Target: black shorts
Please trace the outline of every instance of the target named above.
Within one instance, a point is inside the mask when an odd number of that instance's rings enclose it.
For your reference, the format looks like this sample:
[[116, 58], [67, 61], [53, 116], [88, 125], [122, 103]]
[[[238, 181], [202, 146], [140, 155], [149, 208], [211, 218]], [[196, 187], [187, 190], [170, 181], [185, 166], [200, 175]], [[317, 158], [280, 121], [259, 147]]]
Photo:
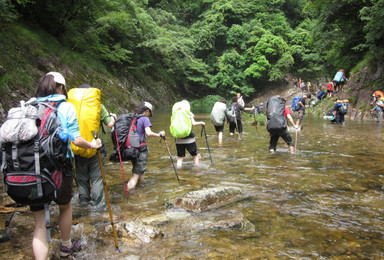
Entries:
[[[70, 203], [73, 196], [73, 184], [72, 186], [73, 179], [72, 175], [68, 176], [63, 176], [63, 184], [60, 192], [57, 198], [58, 199], [53, 200], [59, 205], [66, 205]], [[44, 204], [40, 205], [32, 205], [30, 206], [30, 210], [33, 212], [39, 211], [44, 209]]]
[[216, 132], [223, 132], [224, 128], [224, 125], [220, 126], [215, 126], [214, 125]]
[[176, 144], [177, 152], [177, 156], [180, 157], [185, 157], [185, 150], [187, 149], [191, 156], [195, 156], [198, 154], [198, 150], [197, 147], [196, 142], [192, 142], [194, 143], [184, 144]]
[[[66, 205], [70, 203], [72, 199], [74, 194], [73, 185], [73, 166], [72, 159], [67, 158], [63, 166], [63, 183], [60, 191], [57, 197], [54, 201], [59, 205]], [[33, 212], [39, 211], [44, 209], [44, 204], [40, 204], [42, 205], [31, 205], [29, 209]]]

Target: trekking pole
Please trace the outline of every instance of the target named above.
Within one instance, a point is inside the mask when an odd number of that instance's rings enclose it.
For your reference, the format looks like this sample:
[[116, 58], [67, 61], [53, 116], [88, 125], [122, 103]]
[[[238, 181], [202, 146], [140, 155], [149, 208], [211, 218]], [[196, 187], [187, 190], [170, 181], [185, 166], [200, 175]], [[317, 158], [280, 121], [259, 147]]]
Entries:
[[123, 166], [121, 154], [119, 142], [118, 138], [117, 129], [113, 130], [115, 131], [115, 136], [117, 145], [119, 160], [122, 174], [123, 182], [124, 187], [125, 191], [126, 198], [128, 199], [128, 195], [127, 184], [125, 178], [125, 176]]
[[[10, 228], [9, 227], [11, 221], [16, 211], [14, 207], [14, 210], [8, 220], [5, 221], [5, 234], [0, 234], [0, 243], [8, 241], [12, 239], [12, 232]], [[18, 205], [14, 206], [17, 207], [17, 206]]]
[[255, 110], [254, 108], [253, 114], [255, 122], [255, 125], [256, 131], [257, 133], [258, 125], [257, 127], [258, 123], [256, 119], [256, 108], [254, 104]]
[[294, 153], [296, 154], [297, 143], [298, 135], [298, 129], [294, 129], [296, 130], [295, 133], [295, 144]]
[[[105, 176], [102, 162], [100, 150], [98, 148], [97, 151], [99, 162], [100, 167], [102, 175], [104, 190], [107, 204], [108, 208], [109, 215], [110, 219], [110, 223], [112, 228], [114, 239], [115, 246], [118, 252], [120, 252], [118, 245], [116, 231], [113, 220], [113, 218], [110, 203], [109, 199], [108, 192], [106, 184]], [[97, 139], [97, 133], [98, 132], [94, 131], [94, 138]]]
[[160, 143], [162, 139], [163, 140], [164, 140], [165, 145], [167, 149], [171, 162], [174, 169], [175, 174], [180, 185], [180, 181], [175, 167], [173, 162], [169, 147], [165, 136], [161, 136]]
[[213, 162], [211, 154], [209, 145], [207, 137], [206, 130], [204, 125], [202, 125], [202, 129], [201, 134], [201, 136], [203, 131], [204, 133], [207, 145], [207, 147], [209, 154], [211, 162], [211, 165], [213, 165]]

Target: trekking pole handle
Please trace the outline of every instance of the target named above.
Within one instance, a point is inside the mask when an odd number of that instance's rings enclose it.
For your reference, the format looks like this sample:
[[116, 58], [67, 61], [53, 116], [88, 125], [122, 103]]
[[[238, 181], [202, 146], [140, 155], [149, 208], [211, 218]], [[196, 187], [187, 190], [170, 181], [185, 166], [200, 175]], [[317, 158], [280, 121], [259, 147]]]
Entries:
[[[93, 131], [93, 135], [94, 139], [97, 139], [97, 131], [95, 131], [97, 130]], [[92, 149], [93, 147], [93, 145], [91, 144]], [[97, 150], [98, 150], [98, 149], [97, 148]]]
[[[98, 138], [96, 129], [94, 132], [93, 130], [93, 136], [96, 141]], [[92, 144], [91, 142], [92, 149], [94, 149]], [[98, 150], [102, 147], [100, 147], [95, 150]]]

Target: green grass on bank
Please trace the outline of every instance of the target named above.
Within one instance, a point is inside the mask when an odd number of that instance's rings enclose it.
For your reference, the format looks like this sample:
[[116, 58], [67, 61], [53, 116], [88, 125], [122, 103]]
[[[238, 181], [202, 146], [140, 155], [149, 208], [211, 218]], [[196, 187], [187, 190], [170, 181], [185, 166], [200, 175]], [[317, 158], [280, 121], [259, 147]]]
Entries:
[[[117, 89], [118, 83], [114, 82], [114, 78], [108, 71], [102, 62], [86, 55], [78, 53], [60, 44], [57, 39], [39, 28], [31, 27], [19, 24], [11, 24], [4, 29], [0, 31], [0, 64], [3, 74], [0, 78], [0, 100], [5, 110], [8, 110], [14, 103], [32, 96], [37, 85], [38, 79], [45, 73], [49, 71], [58, 71], [64, 74], [66, 79], [68, 88], [76, 87], [84, 83], [88, 83], [101, 89], [105, 97], [103, 103], [108, 107], [113, 108], [114, 111], [119, 111], [119, 104], [126, 104], [129, 99], [129, 92], [123, 93], [122, 89]], [[10, 95], [15, 100], [9, 100]]]

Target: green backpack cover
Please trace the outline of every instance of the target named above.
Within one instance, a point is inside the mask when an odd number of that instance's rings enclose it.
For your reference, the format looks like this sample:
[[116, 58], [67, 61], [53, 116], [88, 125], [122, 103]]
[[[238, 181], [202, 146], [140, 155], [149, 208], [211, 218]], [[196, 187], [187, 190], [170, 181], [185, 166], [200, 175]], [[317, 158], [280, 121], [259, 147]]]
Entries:
[[184, 138], [190, 135], [192, 128], [191, 114], [190, 111], [186, 110], [176, 110], [174, 111], [173, 111], [171, 119], [170, 132], [174, 138]]

